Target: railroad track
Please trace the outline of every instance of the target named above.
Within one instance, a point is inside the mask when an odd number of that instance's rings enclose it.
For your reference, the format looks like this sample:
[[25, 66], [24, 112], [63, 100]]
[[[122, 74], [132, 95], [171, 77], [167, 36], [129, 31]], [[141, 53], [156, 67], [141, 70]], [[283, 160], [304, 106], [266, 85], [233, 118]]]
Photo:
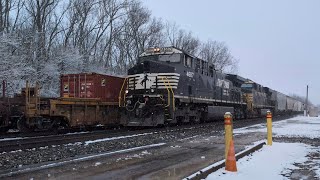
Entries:
[[190, 125], [171, 127], [152, 128], [139, 130], [134, 130], [122, 129], [112, 130], [98, 131], [79, 133], [70, 134], [52, 135], [45, 136], [27, 137], [23, 137], [13, 138], [6, 140], [4, 139], [0, 140], [0, 152], [7, 152], [11, 151], [29, 149], [50, 146], [55, 145], [59, 145], [71, 143], [83, 142], [105, 138], [112, 138], [116, 139], [120, 137], [121, 138], [128, 138], [131, 136], [145, 136], [158, 133], [167, 133], [171, 131], [183, 131], [195, 128], [202, 128], [205, 126], [215, 126], [218, 122], [211, 122], [213, 123], [208, 123], [196, 125]]
[[[58, 145], [72, 143], [85, 141], [106, 136], [106, 134], [95, 132], [93, 133], [86, 133], [72, 134], [52, 135], [44, 136], [26, 137], [22, 137], [14, 138], [7, 140], [1, 140], [0, 143], [0, 152], [6, 152], [10, 151], [27, 149], [43, 147], [53, 145]], [[111, 134], [113, 133], [115, 132], [111, 132]]]
[[[167, 133], [181, 131], [185, 131], [193, 129], [199, 129], [210, 126], [217, 130], [223, 130], [224, 126], [222, 121], [214, 121], [214, 122], [199, 124], [190, 124], [178, 126], [153, 128], [133, 130], [124, 129], [106, 130], [88, 132], [54, 135], [41, 136], [29, 137], [22, 137], [12, 138], [7, 140], [3, 139], [0, 139], [0, 152], [6, 152], [18, 150], [22, 150], [43, 147], [55, 145], [60, 145], [72, 143], [84, 143], [85, 141], [89, 141], [106, 138], [112, 138], [115, 140], [121, 138], [130, 138], [130, 136], [145, 136], [158, 133]], [[264, 122], [266, 118], [256, 118], [256, 119], [234, 120], [234, 128], [238, 128], [260, 123]], [[283, 116], [279, 117], [274, 117], [273, 121], [276, 121], [288, 118], [290, 116]]]

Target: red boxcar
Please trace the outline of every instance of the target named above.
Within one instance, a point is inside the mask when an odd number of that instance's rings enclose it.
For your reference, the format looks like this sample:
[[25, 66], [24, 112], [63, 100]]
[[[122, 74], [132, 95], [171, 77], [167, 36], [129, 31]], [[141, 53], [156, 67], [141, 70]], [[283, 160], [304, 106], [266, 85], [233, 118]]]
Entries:
[[66, 98], [92, 98], [99, 99], [104, 102], [118, 102], [119, 98], [119, 94], [125, 78], [108, 75], [99, 74], [95, 73], [81, 73], [79, 74], [71, 74], [61, 75], [60, 81], [60, 85], [61, 89], [60, 92], [61, 97]]

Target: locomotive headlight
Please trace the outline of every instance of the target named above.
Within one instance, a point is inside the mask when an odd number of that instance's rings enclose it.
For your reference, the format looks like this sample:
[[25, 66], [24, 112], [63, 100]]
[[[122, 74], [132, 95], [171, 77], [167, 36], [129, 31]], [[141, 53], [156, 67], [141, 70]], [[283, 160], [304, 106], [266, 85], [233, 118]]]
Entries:
[[127, 95], [129, 91], [127, 90], [125, 90], [125, 92]]
[[153, 89], [151, 89], [151, 92], [154, 93], [156, 91]]
[[160, 52], [160, 48], [154, 48], [154, 52]]

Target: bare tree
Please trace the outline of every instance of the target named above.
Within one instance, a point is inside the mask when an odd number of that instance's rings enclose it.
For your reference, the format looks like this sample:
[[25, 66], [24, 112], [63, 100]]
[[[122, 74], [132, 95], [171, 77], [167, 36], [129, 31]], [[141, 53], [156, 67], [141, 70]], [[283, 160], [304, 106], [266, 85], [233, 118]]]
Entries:
[[165, 27], [166, 29], [166, 35], [168, 38], [168, 43], [172, 46], [174, 46], [183, 50], [191, 54], [197, 54], [199, 50], [201, 42], [200, 41], [200, 40], [193, 35], [192, 32], [187, 32], [184, 30], [179, 28], [179, 26], [175, 23], [171, 23], [167, 22]]
[[8, 33], [9, 32], [10, 22], [10, 13], [12, 9], [12, 1], [8, 0], [0, 0], [0, 32], [1, 34], [4, 30]]
[[21, 72], [21, 77], [17, 73], [14, 77], [25, 79], [38, 80], [50, 95], [58, 91], [60, 73], [92, 71], [103, 73], [125, 74], [128, 68], [133, 66], [141, 53], [148, 47], [175, 46], [189, 53], [196, 55], [200, 53], [203, 58], [215, 63], [217, 69], [226, 71], [236, 66], [237, 62], [224, 43], [208, 42], [202, 45], [199, 39], [190, 32], [182, 29], [175, 23], [165, 23], [157, 18], [153, 18], [150, 10], [144, 6], [141, 0], [0, 0], [0, 39], [0, 51], [6, 58], [0, 57], [1, 68], [3, 77], [9, 77], [13, 63], [18, 63], [13, 69], [14, 73]]
[[149, 10], [142, 6], [141, 2], [137, 1], [133, 1], [126, 7], [126, 17], [122, 19], [121, 26], [118, 26], [118, 32], [115, 37], [115, 47], [113, 50], [113, 54], [117, 53], [119, 55], [113, 56], [115, 63], [116, 69], [122, 72], [125, 72], [127, 68], [135, 64], [138, 57], [146, 48], [154, 46], [160, 46], [164, 45], [163, 30], [163, 24], [160, 20], [155, 18], [151, 18], [151, 13]]
[[3, 18], [4, 20], [3, 15], [3, 4], [2, 0], [0, 0], [0, 32], [3, 32], [4, 26], [3, 20], [4, 22]]
[[199, 55], [199, 57], [209, 62], [214, 64], [216, 70], [226, 71], [226, 70], [235, 72], [237, 67], [237, 63], [238, 61], [232, 56], [230, 51], [226, 45], [225, 43], [216, 41], [208, 40], [206, 43], [202, 44], [201, 49]]

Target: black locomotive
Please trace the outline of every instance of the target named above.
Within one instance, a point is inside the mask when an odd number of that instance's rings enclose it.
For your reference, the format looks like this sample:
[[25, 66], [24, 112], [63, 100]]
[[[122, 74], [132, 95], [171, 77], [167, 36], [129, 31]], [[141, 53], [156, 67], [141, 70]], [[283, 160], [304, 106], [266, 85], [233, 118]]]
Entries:
[[196, 57], [182, 50], [175, 47], [167, 47], [163, 48], [149, 48], [139, 57], [138, 62], [135, 66], [128, 70], [128, 75], [126, 79], [126, 86], [123, 106], [124, 108], [120, 123], [125, 126], [152, 126], [190, 122], [197, 123], [214, 119], [222, 119], [225, 112], [231, 112], [236, 119], [249, 118], [265, 115], [267, 111], [271, 111], [275, 114], [288, 113], [295, 113], [303, 111], [304, 104], [301, 102], [283, 94], [245, 78], [232, 74], [225, 74], [215, 69], [214, 65]]
[[122, 124], [128, 126], [154, 126], [172, 123], [177, 123], [192, 122], [196, 123], [213, 119], [220, 118], [228, 111], [233, 113], [236, 118], [244, 118], [246, 115], [247, 104], [243, 101], [241, 87], [235, 87], [231, 81], [226, 78], [226, 74], [219, 71], [215, 70], [214, 65], [187, 53], [175, 47], [168, 47], [166, 48], [152, 48], [145, 51], [140, 57], [137, 64], [128, 71], [125, 107], [124, 114], [121, 119]]

